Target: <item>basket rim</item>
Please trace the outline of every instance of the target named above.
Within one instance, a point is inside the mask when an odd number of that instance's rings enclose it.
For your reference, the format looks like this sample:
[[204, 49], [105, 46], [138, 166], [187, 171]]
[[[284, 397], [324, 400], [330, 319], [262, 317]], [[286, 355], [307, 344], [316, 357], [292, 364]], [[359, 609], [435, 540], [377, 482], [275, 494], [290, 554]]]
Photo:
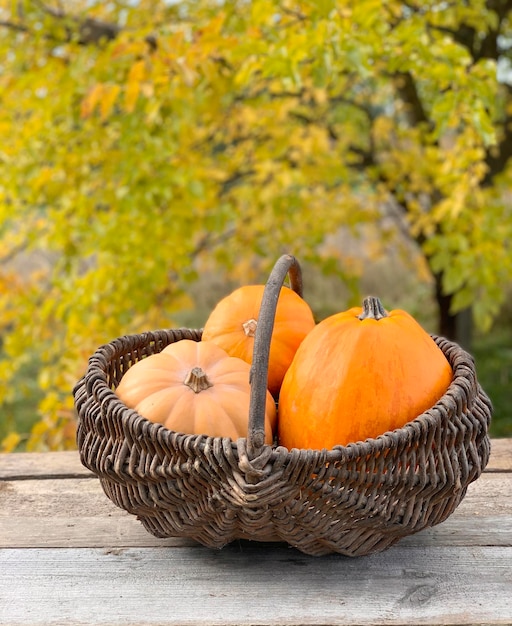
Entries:
[[[416, 439], [423, 437], [429, 439], [429, 431], [434, 431], [446, 417], [469, 409], [478, 397], [492, 409], [491, 402], [477, 381], [473, 357], [456, 343], [438, 335], [430, 334], [449, 362], [453, 371], [453, 378], [444, 395], [431, 407], [399, 428], [384, 432], [376, 437], [323, 449], [295, 448], [290, 449], [275, 443], [263, 445], [256, 455], [267, 457], [274, 455], [281, 457], [302, 455], [317, 456], [320, 462], [346, 461], [409, 445]], [[108, 384], [106, 370], [100, 367], [99, 362], [112, 360], [122, 345], [129, 341], [140, 348], [153, 342], [169, 340], [166, 345], [181, 340], [173, 336], [196, 334], [200, 339], [202, 329], [191, 329], [182, 327], [177, 329], [164, 329], [124, 335], [102, 345], [91, 355], [86, 372], [72, 390], [80, 424], [80, 411], [77, 400], [83, 393], [101, 403], [102, 411], [115, 412], [121, 419], [123, 430], [127, 428], [133, 432], [152, 431], [152, 437], [166, 446], [178, 444], [187, 448], [191, 445], [202, 451], [207, 447], [231, 448], [231, 452], [238, 456], [245, 455], [247, 438], [232, 439], [228, 437], [217, 437], [189, 434], [171, 430], [159, 423], [153, 423], [133, 409], [126, 406], [115, 393], [115, 387]]]

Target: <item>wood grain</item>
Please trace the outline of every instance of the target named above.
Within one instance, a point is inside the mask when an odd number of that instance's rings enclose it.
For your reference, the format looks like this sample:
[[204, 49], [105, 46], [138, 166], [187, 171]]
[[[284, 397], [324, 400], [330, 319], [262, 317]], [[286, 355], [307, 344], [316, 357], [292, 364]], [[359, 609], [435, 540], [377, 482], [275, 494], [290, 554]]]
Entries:
[[[79, 458], [78, 451], [67, 451], [65, 452], [26, 453], [7, 454], [0, 452], [0, 480], [20, 480], [30, 478], [67, 477], [94, 477], [92, 473], [82, 465]], [[491, 457], [485, 472], [512, 471], [512, 439], [492, 439]]]
[[236, 545], [216, 552], [196, 547], [129, 549], [40, 549], [0, 551], [0, 620], [1, 624], [92, 624], [183, 625], [187, 624], [230, 625], [266, 624], [270, 625], [419, 624], [510, 624], [512, 616], [512, 548], [396, 547], [383, 553], [358, 559], [336, 556], [318, 558], [308, 557], [288, 548], [262, 545], [243, 549]]
[[24, 480], [32, 478], [94, 476], [90, 471], [81, 464], [79, 457], [78, 451], [63, 451], [59, 452], [0, 454], [0, 480]]
[[0, 455], [0, 624], [4, 626], [107, 625], [174, 626], [207, 625], [314, 626], [357, 624], [364, 625], [512, 625], [512, 440], [492, 440], [492, 457], [484, 474], [469, 487], [465, 500], [444, 523], [406, 538], [384, 553], [353, 559], [337, 555], [309, 557], [285, 545], [237, 541], [217, 552], [182, 538], [160, 540], [147, 533], [135, 517], [116, 507], [104, 494], [98, 479], [80, 464], [77, 452]]
[[[133, 516], [118, 508], [104, 495], [98, 479], [80, 478], [20, 480], [0, 482], [0, 547], [127, 547], [193, 545], [190, 541], [179, 539], [158, 539], [149, 534]], [[512, 546], [512, 480], [506, 475], [499, 473], [485, 473], [469, 487], [468, 493], [459, 507], [444, 523], [403, 540], [409, 545], [481, 545]]]
[[485, 471], [491, 472], [496, 471], [512, 472], [512, 439], [508, 438], [501, 438], [499, 439], [492, 439], [491, 444], [491, 456], [487, 467]]

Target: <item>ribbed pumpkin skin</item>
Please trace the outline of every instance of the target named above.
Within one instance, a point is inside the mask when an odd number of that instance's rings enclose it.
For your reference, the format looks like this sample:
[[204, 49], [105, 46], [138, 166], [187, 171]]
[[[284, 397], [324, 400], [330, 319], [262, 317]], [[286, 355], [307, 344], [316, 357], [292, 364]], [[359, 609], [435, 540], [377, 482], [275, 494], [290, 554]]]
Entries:
[[[219, 302], [208, 317], [203, 329], [202, 340], [213, 341], [233, 356], [239, 357], [248, 363], [252, 363], [254, 337], [246, 333], [243, 326], [245, 322], [258, 319], [264, 289], [264, 285], [249, 285], [237, 289]], [[282, 381], [298, 347], [304, 338], [316, 326], [313, 314], [308, 304], [290, 288], [282, 287], [277, 305], [269, 355], [268, 388], [274, 397], [278, 396]]]
[[[130, 408], [134, 409], [148, 420], [162, 424], [171, 430], [187, 434], [229, 437], [235, 440], [247, 436], [250, 395], [249, 373], [251, 368], [245, 361], [230, 356], [214, 343], [202, 341], [181, 340], [166, 347], [160, 353], [152, 355], [136, 363], [124, 374], [116, 391], [119, 398]], [[197, 392], [184, 383], [193, 368], [202, 368], [212, 386]], [[267, 392], [265, 428], [267, 443], [272, 443], [276, 424], [275, 402]]]
[[362, 312], [360, 306], [324, 319], [302, 342], [284, 379], [279, 399], [278, 420], [279, 444], [289, 448], [327, 449], [376, 436], [402, 426], [435, 404], [446, 391], [452, 379], [452, 370], [443, 353], [424, 329], [406, 311], [394, 310], [382, 319], [357, 319]]

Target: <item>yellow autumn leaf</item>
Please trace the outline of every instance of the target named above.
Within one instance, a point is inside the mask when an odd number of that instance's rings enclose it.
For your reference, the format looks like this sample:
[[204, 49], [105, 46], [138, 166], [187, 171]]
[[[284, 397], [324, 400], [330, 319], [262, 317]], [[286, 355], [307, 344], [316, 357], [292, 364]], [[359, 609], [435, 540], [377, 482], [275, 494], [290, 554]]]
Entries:
[[134, 111], [137, 100], [139, 95], [140, 89], [140, 83], [132, 82], [127, 84], [125, 90], [124, 107], [126, 112], [130, 113]]
[[21, 437], [19, 433], [15, 432], [10, 432], [2, 441], [0, 447], [0, 452], [6, 453], [13, 452], [17, 447], [21, 441]]
[[103, 96], [104, 90], [104, 84], [98, 83], [91, 88], [86, 96], [83, 100], [81, 106], [81, 116], [83, 120], [91, 116], [94, 112], [98, 104], [101, 100]]
[[139, 60], [132, 65], [129, 72], [128, 79], [125, 87], [124, 104], [125, 111], [129, 113], [134, 111], [141, 89], [141, 84], [145, 77], [146, 71], [144, 60]]
[[100, 104], [100, 114], [102, 121], [105, 121], [110, 115], [117, 99], [119, 93], [121, 89], [119, 85], [104, 85], [104, 92]]
[[37, 190], [42, 188], [46, 186], [53, 178], [54, 172], [53, 168], [46, 166], [41, 168], [37, 176], [33, 179], [32, 183], [33, 187]]

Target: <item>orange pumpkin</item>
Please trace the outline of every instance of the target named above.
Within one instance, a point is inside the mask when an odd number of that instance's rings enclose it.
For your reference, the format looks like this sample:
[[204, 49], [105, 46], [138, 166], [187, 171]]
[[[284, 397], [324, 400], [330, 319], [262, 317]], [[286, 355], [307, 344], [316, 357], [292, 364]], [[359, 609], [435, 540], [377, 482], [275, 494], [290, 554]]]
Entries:
[[[239, 357], [248, 363], [252, 363], [255, 333], [265, 285], [250, 285], [238, 288], [219, 302], [209, 316], [203, 330], [202, 340], [213, 341], [233, 356]], [[316, 325], [310, 306], [296, 293], [287, 287], [282, 287], [277, 304], [274, 325], [269, 354], [268, 387], [274, 397], [278, 396], [282, 381], [298, 347], [304, 338]]]
[[[131, 366], [123, 376], [116, 390], [118, 397], [130, 408], [134, 409], [150, 421], [160, 423], [171, 430], [189, 434], [236, 438], [247, 437], [250, 396], [250, 386], [249, 381], [250, 367], [245, 361], [228, 355], [223, 349], [211, 342], [186, 340], [181, 340], [166, 347], [159, 353], [149, 356]], [[275, 402], [267, 391], [265, 427], [265, 443], [272, 443], [276, 422]]]
[[373, 297], [365, 299], [363, 308], [358, 307], [332, 316], [320, 322], [301, 344], [283, 382], [279, 399], [278, 419], [279, 443], [286, 447], [321, 449], [363, 440], [402, 426], [435, 404], [446, 391], [452, 379], [452, 370], [444, 355], [427, 332], [406, 311], [396, 310], [387, 313], [378, 299]]

